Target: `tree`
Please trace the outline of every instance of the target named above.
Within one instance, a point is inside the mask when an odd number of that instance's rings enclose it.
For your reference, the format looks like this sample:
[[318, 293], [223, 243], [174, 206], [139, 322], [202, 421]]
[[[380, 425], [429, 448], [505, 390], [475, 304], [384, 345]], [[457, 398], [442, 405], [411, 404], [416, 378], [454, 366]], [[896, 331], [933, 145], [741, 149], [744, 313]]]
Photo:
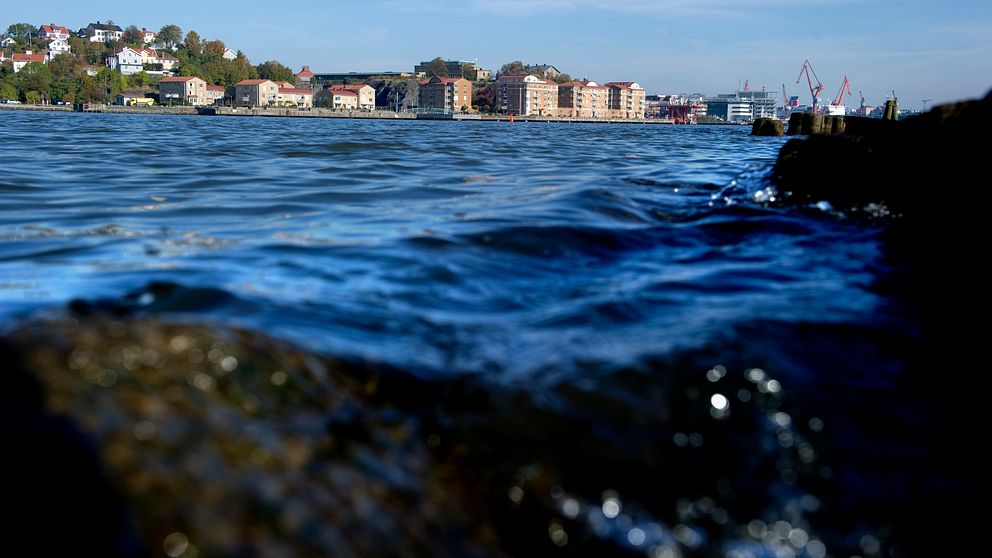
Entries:
[[16, 23], [8, 26], [7, 30], [7, 34], [14, 38], [21, 37], [27, 38], [35, 32], [36, 28], [33, 24], [27, 23]]
[[182, 31], [179, 26], [172, 24], [167, 24], [161, 28], [158, 34], [158, 38], [169, 46], [173, 46], [179, 43], [182, 38]]
[[295, 76], [292, 70], [275, 60], [269, 60], [257, 66], [257, 71], [260, 78], [275, 81], [286, 81], [291, 83], [295, 83]]
[[121, 40], [128, 45], [144, 45], [144, 37], [143, 32], [134, 25], [129, 25], [124, 31]]
[[186, 49], [192, 57], [199, 58], [202, 53], [202, 41], [197, 31], [191, 30], [186, 35], [184, 42], [185, 51]]
[[47, 95], [50, 86], [53, 80], [51, 72], [47, 66], [41, 63], [35, 62], [31, 62], [26, 65], [16, 74], [17, 84], [20, 91], [24, 96], [31, 92], [35, 92], [39, 97], [44, 94]]
[[523, 74], [527, 72], [527, 68], [523, 62], [518, 60], [505, 64], [502, 66], [498, 73], [500, 75], [516, 75]]
[[0, 99], [5, 100], [15, 100], [18, 98], [18, 94], [17, 87], [13, 84], [7, 79], [2, 79], [0, 82]]
[[222, 57], [226, 48], [225, 44], [220, 40], [215, 39], [204, 43], [203, 50], [204, 55], [216, 57]]
[[447, 66], [441, 57], [436, 57], [428, 63], [426, 74], [428, 78], [435, 77], [448, 77]]
[[557, 76], [550, 78], [552, 82], [553, 81], [560, 84], [567, 83], [573, 81], [570, 75], [566, 73], [562, 73]]

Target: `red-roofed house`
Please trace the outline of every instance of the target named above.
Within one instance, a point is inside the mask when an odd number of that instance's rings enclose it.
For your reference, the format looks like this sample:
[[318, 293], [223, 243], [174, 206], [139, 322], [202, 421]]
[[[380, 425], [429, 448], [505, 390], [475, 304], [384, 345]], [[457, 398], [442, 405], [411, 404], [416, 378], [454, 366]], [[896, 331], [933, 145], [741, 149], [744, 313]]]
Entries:
[[278, 91], [277, 103], [286, 106], [291, 105], [301, 109], [308, 109], [313, 107], [313, 91], [307, 88], [284, 87], [280, 87]]
[[451, 78], [434, 76], [428, 80], [420, 82], [419, 93], [419, 108], [424, 109], [442, 111], [448, 113], [471, 110], [472, 106], [472, 83], [464, 78]]
[[226, 88], [220, 85], [206, 85], [206, 95], [208, 100], [208, 104], [222, 104], [225, 96]]
[[47, 25], [42, 25], [36, 33], [37, 37], [45, 39], [59, 39], [67, 42], [71, 32], [65, 27], [52, 24]]
[[533, 75], [504, 75], [499, 78], [498, 83], [500, 94], [500, 103], [502, 107], [508, 114], [549, 116], [558, 114], [558, 84], [554, 82], [540, 79]]
[[318, 106], [335, 109], [346, 110], [359, 110], [359, 93], [356, 91], [338, 88], [341, 86], [326, 87], [315, 94], [315, 101]]
[[193, 105], [207, 105], [213, 102], [208, 95], [206, 82], [200, 78], [192, 76], [176, 76], [162, 78], [159, 82], [159, 101], [163, 106], [178, 103], [187, 103]]
[[147, 44], [157, 41], [157, 33], [153, 31], [148, 30], [142, 27], [141, 31], [143, 42]]
[[352, 91], [358, 95], [358, 109], [366, 111], [371, 111], [375, 109], [376, 91], [372, 86], [360, 83], [351, 83], [353, 84], [335, 85], [330, 86], [330, 89], [336, 91]]
[[251, 79], [249, 80], [243, 80], [235, 84], [235, 98], [234, 103], [237, 106], [248, 107], [264, 107], [278, 101], [279, 86], [274, 82], [270, 80], [260, 79]]
[[300, 72], [295, 75], [297, 83], [301, 85], [309, 86], [315, 74], [310, 69], [310, 67], [305, 65]]
[[26, 51], [24, 54], [16, 53], [12, 55], [13, 71], [18, 72], [28, 64], [34, 62], [45, 64], [48, 60], [44, 54], [33, 54], [32, 51]]

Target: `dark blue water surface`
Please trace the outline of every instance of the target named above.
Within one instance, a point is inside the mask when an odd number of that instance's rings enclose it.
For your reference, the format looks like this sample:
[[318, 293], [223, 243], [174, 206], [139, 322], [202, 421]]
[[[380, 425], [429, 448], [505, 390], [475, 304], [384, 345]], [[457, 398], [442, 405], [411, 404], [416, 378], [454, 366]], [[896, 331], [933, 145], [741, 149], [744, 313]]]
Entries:
[[841, 323], [879, 319], [867, 269], [878, 257], [877, 233], [833, 217], [767, 208], [754, 201], [768, 195], [761, 181], [783, 141], [751, 137], [744, 127], [703, 127], [178, 117], [4, 112], [0, 116], [0, 142], [4, 147], [0, 192], [0, 306], [4, 319], [72, 299], [115, 298], [157, 281], [216, 290], [159, 308], [152, 294], [134, 299], [134, 304], [248, 326], [330, 353], [374, 358], [428, 374], [480, 372], [533, 381], [567, 373], [580, 363], [607, 362], [618, 365], [704, 343], [737, 324], [755, 321]]
[[[150, 116], [0, 112], [0, 317], [8, 330], [39, 314], [63, 312], [70, 301], [116, 312], [241, 327], [284, 339], [325, 355], [383, 363], [431, 382], [475, 382], [500, 392], [522, 388], [553, 411], [494, 406], [479, 419], [498, 471], [545, 460], [561, 471], [559, 491], [543, 495], [570, 524], [635, 555], [664, 556], [894, 556], [929, 536], [932, 509], [958, 514], [944, 495], [969, 493], [951, 456], [965, 446], [946, 437], [961, 426], [948, 407], [930, 407], [928, 366], [917, 366], [914, 392], [901, 383], [920, 336], [914, 308], [886, 291], [886, 278], [898, 273], [886, 248], [887, 223], [857, 221], [833, 212], [827, 204], [779, 207], [768, 177], [782, 138], [757, 138], [741, 127]], [[564, 542], [546, 523], [535, 521], [537, 539]], [[446, 401], [450, 415], [472, 418], [472, 405]], [[493, 492], [523, 498], [523, 486], [494, 484]], [[624, 514], [615, 500], [613, 489], [624, 491]], [[510, 554], [530, 555], [534, 547], [522, 545]], [[520, 432], [517, 416], [535, 431]]]

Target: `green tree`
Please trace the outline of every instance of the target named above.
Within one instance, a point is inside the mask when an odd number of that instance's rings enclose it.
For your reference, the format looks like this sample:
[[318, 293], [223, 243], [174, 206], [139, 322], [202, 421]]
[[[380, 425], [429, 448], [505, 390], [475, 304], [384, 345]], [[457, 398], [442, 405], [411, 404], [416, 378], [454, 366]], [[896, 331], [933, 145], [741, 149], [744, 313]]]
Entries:
[[550, 78], [552, 82], [553, 81], [560, 84], [567, 83], [573, 81], [570, 75], [566, 73], [562, 73], [557, 76]]
[[134, 25], [129, 25], [124, 31], [121, 39], [127, 46], [142, 46], [144, 43], [144, 37], [142, 31]]
[[521, 60], [517, 60], [503, 65], [498, 72], [499, 75], [518, 75], [527, 73], [527, 67]]
[[193, 58], [199, 58], [202, 53], [202, 41], [197, 31], [191, 30], [186, 35], [184, 42], [184, 48]]
[[54, 57], [48, 62], [48, 67], [54, 79], [61, 79], [71, 76], [76, 73], [79, 65], [76, 57], [69, 54], [62, 54]]
[[6, 78], [0, 80], [0, 99], [7, 100], [16, 100], [18, 97], [18, 92], [17, 87]]
[[28, 93], [35, 92], [40, 100], [41, 95], [47, 95], [50, 86], [53, 80], [51, 72], [47, 66], [41, 63], [35, 62], [31, 62], [24, 66], [16, 75], [18, 88], [21, 94], [26, 97]]
[[436, 57], [429, 62], [428, 64], [426, 73], [428, 78], [435, 77], [448, 77], [447, 70], [447, 66], [441, 57]]
[[161, 28], [158, 34], [158, 38], [169, 46], [173, 46], [179, 43], [182, 38], [182, 31], [179, 26], [172, 24], [167, 24]]
[[292, 70], [279, 62], [274, 60], [269, 60], [257, 66], [257, 70], [259, 78], [275, 81], [286, 81], [295, 84], [295, 76]]
[[146, 87], [149, 82], [149, 76], [143, 69], [142, 71], [132, 75], [128, 79], [130, 85], [140, 87]]
[[7, 34], [14, 38], [23, 37], [26, 39], [30, 37], [37, 29], [33, 24], [27, 23], [15, 23], [8, 26], [7, 30]]
[[225, 44], [222, 41], [214, 39], [216, 40], [207, 41], [203, 47], [203, 52], [204, 56], [217, 57], [222, 57], [226, 48]]

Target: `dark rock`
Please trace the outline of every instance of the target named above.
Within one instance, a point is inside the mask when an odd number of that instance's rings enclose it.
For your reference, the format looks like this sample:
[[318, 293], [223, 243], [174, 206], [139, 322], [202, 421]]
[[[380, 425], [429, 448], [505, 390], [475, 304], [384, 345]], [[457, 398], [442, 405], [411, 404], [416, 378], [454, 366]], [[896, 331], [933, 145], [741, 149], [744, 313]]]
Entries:
[[752, 135], [759, 136], [780, 136], [784, 135], [784, 123], [780, 120], [769, 118], [759, 118], [754, 121], [752, 128]]

